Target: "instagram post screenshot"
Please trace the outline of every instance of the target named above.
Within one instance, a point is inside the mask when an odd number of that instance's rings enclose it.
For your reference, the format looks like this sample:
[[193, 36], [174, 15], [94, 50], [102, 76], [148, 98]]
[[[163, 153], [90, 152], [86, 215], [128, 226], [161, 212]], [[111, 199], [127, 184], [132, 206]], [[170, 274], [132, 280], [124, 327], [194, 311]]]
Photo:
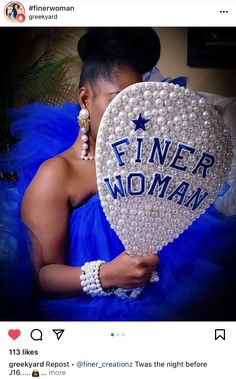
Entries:
[[162, 378], [235, 378], [236, 320], [236, 39], [235, 8], [232, 3], [160, 2], [105, 2], [43, 1], [31, 2], [23, 0], [2, 3], [0, 21], [1, 60], [0, 85], [0, 332], [1, 349], [0, 372], [2, 378], [19, 377], [112, 378], [151, 375]]

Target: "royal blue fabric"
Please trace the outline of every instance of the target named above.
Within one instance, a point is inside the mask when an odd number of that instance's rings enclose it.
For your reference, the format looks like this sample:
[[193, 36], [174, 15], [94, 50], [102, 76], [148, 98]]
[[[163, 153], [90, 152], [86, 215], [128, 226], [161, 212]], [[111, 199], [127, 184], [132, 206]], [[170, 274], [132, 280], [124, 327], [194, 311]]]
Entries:
[[[92, 298], [84, 294], [72, 299], [32, 299], [31, 289], [33, 272], [29, 256], [26, 252], [25, 243], [19, 232], [19, 208], [20, 200], [27, 186], [42, 162], [68, 148], [74, 141], [78, 133], [77, 118], [79, 109], [77, 105], [67, 104], [61, 107], [46, 106], [40, 103], [32, 103], [18, 110], [7, 110], [7, 116], [12, 122], [12, 133], [20, 140], [11, 151], [10, 157], [2, 156], [0, 160], [0, 171], [12, 169], [19, 171], [19, 182], [17, 186], [11, 185], [10, 197], [6, 199], [6, 185], [2, 185], [1, 192], [3, 202], [7, 208], [3, 211], [4, 217], [3, 224], [9, 228], [1, 228], [0, 235], [5, 247], [0, 257], [4, 264], [4, 285], [11, 294], [12, 302], [7, 308], [16, 312], [11, 318], [19, 318], [15, 305], [15, 298], [21, 305], [21, 318], [43, 320], [112, 320], [116, 321], [137, 320], [222, 320], [235, 319], [236, 271], [236, 217], [223, 217], [212, 206], [181, 235], [160, 252], [160, 264], [158, 269], [160, 280], [157, 284], [148, 284], [137, 300], [124, 300], [116, 297]], [[102, 210], [98, 194], [94, 194], [81, 206], [73, 210], [70, 217], [70, 245], [68, 259], [68, 265], [81, 266], [84, 262], [99, 259], [110, 261], [124, 250], [122, 243], [110, 227]], [[5, 267], [9, 261], [13, 263], [7, 271]], [[0, 301], [6, 303], [6, 296]]]

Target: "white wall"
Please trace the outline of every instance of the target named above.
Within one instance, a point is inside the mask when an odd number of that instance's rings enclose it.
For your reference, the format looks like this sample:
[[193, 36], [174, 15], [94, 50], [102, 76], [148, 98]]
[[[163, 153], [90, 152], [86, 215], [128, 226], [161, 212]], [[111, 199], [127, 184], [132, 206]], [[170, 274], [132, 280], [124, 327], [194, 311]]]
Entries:
[[192, 68], [187, 65], [187, 28], [155, 28], [160, 38], [162, 49], [160, 61], [158, 66], [163, 76], [169, 76], [174, 77], [183, 75], [188, 77], [188, 87], [194, 90], [214, 93], [225, 96], [236, 96], [236, 69], [234, 70], [199, 68]]

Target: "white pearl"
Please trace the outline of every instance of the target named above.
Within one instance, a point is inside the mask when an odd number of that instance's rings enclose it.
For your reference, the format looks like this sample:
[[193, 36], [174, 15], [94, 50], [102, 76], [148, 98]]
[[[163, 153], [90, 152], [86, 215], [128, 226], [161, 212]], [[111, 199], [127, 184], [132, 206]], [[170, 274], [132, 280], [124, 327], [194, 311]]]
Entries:
[[157, 121], [158, 125], [164, 125], [166, 121], [164, 117], [160, 116], [162, 117], [158, 117]]
[[171, 92], [169, 96], [172, 101], [176, 100], [178, 96], [176, 92]]
[[152, 115], [155, 116], [159, 115], [158, 114], [158, 110], [157, 109], [153, 109], [152, 111]]
[[162, 116], [166, 115], [167, 111], [166, 112], [166, 108], [160, 108], [159, 110], [159, 114]]
[[163, 87], [164, 89], [168, 89], [170, 85], [168, 82], [163, 82]]
[[184, 100], [182, 99], [178, 99], [177, 103], [176, 103], [178, 107], [180, 107], [184, 106]]
[[126, 112], [122, 111], [120, 112], [119, 113], [119, 118], [122, 120], [126, 118], [127, 116]]
[[192, 105], [195, 106], [197, 105], [197, 100], [195, 99], [194, 98], [191, 102]]
[[115, 128], [115, 133], [118, 134], [122, 133], [123, 129], [119, 126]]
[[167, 99], [169, 95], [167, 90], [162, 90], [160, 93], [160, 98], [163, 99]]
[[145, 82], [144, 84], [143, 82], [142, 88], [144, 86], [145, 89], [150, 89], [152, 85], [150, 82]]
[[166, 133], [168, 130], [167, 126], [163, 126], [165, 125], [161, 126], [160, 130], [161, 130], [162, 133]]
[[135, 106], [137, 103], [137, 99], [135, 97], [131, 97], [129, 100], [129, 105], [131, 106]]
[[164, 100], [164, 104], [167, 106], [171, 104], [171, 100], [168, 98]]
[[158, 91], [154, 91], [153, 93], [153, 97], [156, 98], [160, 97], [159, 96], [159, 92]]
[[145, 108], [151, 108], [152, 106], [151, 102], [148, 100], [146, 100], [144, 106], [145, 104]]
[[[125, 106], [125, 110], [128, 114], [131, 110], [131, 109], [130, 105], [127, 105]], [[127, 100], [128, 102], [128, 99]]]
[[144, 118], [146, 119], [150, 119], [151, 117], [151, 112], [149, 111], [145, 111], [144, 114]]
[[88, 140], [88, 136], [87, 135], [83, 135], [81, 139], [83, 142], [87, 142]]
[[141, 112], [141, 107], [139, 106], [137, 106], [133, 108], [133, 112], [137, 115], [139, 115]]
[[146, 90], [143, 95], [144, 95], [145, 100], [146, 99], [149, 99], [152, 95], [151, 91], [150, 90]]
[[83, 143], [83, 145], [82, 146], [84, 150], [87, 150], [89, 146], [88, 145], [87, 143]]
[[202, 115], [202, 117], [204, 120], [208, 120], [210, 117], [210, 112], [208, 111], [204, 111]]
[[125, 103], [127, 103], [129, 99], [128, 95], [126, 94], [125, 93], [122, 97], [122, 101]]
[[191, 112], [189, 116], [190, 120], [196, 120], [197, 116], [196, 113], [192, 112]]
[[161, 107], [163, 104], [163, 100], [161, 99], [157, 99], [155, 102], [155, 103], [157, 107]]
[[175, 117], [174, 118], [174, 122], [177, 126], [178, 125], [182, 123], [182, 121], [181, 117], [177, 116]]
[[167, 110], [168, 108], [168, 112], [173, 113], [174, 111], [174, 107], [172, 106], [168, 106]]
[[83, 127], [82, 129], [81, 127], [81, 132], [85, 134], [88, 132], [89, 128], [87, 127]]
[[121, 99], [120, 98], [116, 98], [115, 103], [118, 108], [121, 104]]
[[79, 113], [79, 116], [80, 118], [85, 120], [89, 118], [89, 113], [87, 109], [83, 108], [82, 108]]
[[112, 115], [113, 114], [117, 114], [118, 113], [118, 109], [115, 107], [114, 106], [111, 110]]
[[109, 137], [109, 141], [111, 142], [115, 140], [116, 136], [115, 134], [111, 134]]

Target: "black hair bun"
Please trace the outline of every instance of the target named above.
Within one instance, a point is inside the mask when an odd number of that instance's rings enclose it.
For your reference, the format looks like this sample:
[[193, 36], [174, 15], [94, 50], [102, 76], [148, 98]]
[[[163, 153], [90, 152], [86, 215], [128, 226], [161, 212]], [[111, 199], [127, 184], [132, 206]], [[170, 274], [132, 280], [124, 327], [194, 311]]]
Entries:
[[83, 36], [81, 38], [78, 43], [78, 50], [80, 57], [84, 63], [91, 55], [98, 54], [100, 56], [123, 59], [135, 65], [139, 72], [143, 74], [151, 69], [158, 61], [160, 57], [160, 51], [161, 49], [159, 37], [153, 29], [149, 27], [100, 27], [89, 28], [87, 33]]

